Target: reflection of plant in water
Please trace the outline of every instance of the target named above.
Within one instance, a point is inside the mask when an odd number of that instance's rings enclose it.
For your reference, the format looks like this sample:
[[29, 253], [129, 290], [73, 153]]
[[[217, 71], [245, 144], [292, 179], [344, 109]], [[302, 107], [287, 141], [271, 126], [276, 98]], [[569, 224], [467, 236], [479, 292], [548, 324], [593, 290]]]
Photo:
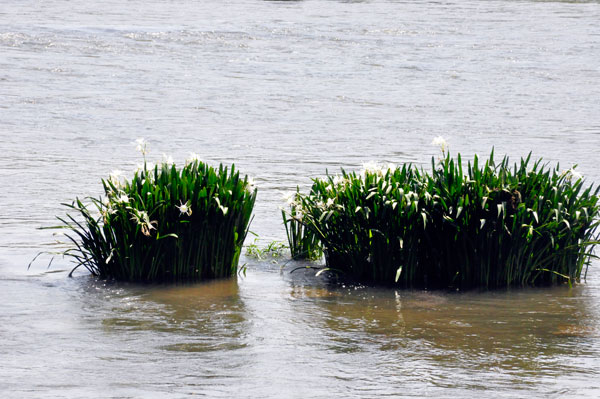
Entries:
[[105, 332], [120, 334], [141, 331], [155, 334], [168, 333], [168, 340], [161, 340], [156, 343], [160, 348], [170, 351], [188, 352], [227, 351], [242, 348], [245, 344], [243, 338], [249, 330], [247, 312], [243, 299], [239, 295], [238, 279], [219, 279], [188, 285], [123, 285], [119, 283], [103, 284], [102, 289], [98, 289], [97, 284], [93, 279], [83, 300], [86, 306], [94, 308], [94, 313], [101, 321], [102, 328]]
[[560, 366], [566, 357], [589, 356], [590, 346], [581, 344], [581, 338], [597, 338], [598, 317], [590, 306], [589, 297], [578, 287], [570, 290], [565, 287], [503, 291], [461, 293], [436, 291], [393, 290], [367, 287], [329, 287], [336, 295], [312, 294], [313, 287], [291, 287], [296, 299], [307, 301], [313, 309], [311, 324], [327, 332], [322, 344], [331, 350], [342, 353], [358, 353], [376, 350], [379, 355], [393, 363], [392, 359], [427, 361], [432, 368], [458, 368], [470, 372], [481, 368], [507, 371], [528, 376], [551, 375], [561, 370], [566, 375], [570, 372]]

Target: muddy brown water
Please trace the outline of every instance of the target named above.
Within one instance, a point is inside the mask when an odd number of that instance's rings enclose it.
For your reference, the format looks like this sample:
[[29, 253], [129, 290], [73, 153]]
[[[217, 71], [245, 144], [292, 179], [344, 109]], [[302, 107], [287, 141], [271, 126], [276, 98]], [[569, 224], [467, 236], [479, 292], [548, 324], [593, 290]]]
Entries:
[[600, 395], [600, 275], [597, 260], [591, 265], [587, 282], [572, 289], [564, 287], [486, 292], [400, 291], [338, 283], [309, 269], [289, 273], [297, 264], [284, 265], [287, 259], [242, 259], [248, 266], [247, 276], [190, 286], [162, 287], [107, 284], [80, 273], [68, 279], [69, 262], [58, 257], [47, 271], [48, 257], [40, 257], [28, 271], [27, 264], [41, 250], [60, 250], [50, 232], [36, 228], [54, 224], [54, 216], [65, 212], [59, 203], [100, 192], [99, 179], [115, 169], [132, 171], [140, 160], [132, 142], [140, 136], [149, 140], [151, 160], [160, 160], [164, 151], [180, 163], [193, 151], [210, 163], [232, 163], [256, 179], [259, 193], [252, 230], [265, 242], [285, 239], [279, 213], [282, 192], [310, 185], [309, 177], [344, 168], [357, 170], [363, 162], [413, 162], [426, 167], [438, 150], [429, 144], [438, 134], [447, 138], [451, 151], [467, 158], [494, 150], [515, 159], [530, 152], [566, 169], [576, 164], [589, 183], [600, 183], [597, 149], [600, 142], [600, 6], [599, 2], [487, 1], [414, 2], [406, 1], [112, 1], [98, 2], [49, 0], [41, 3], [5, 0], [0, 7], [0, 241], [0, 391], [3, 397], [251, 397], [376, 398], [384, 397], [595, 398]]

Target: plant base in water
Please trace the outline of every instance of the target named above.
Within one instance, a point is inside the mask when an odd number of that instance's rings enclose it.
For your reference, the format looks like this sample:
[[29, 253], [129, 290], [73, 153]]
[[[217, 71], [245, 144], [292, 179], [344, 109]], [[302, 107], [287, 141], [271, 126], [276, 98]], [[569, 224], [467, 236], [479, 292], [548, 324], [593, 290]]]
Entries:
[[76, 247], [65, 252], [77, 262], [76, 268], [82, 266], [86, 268], [94, 275], [104, 279], [141, 282], [176, 282], [193, 281], [232, 276], [236, 271], [243, 242], [247, 233], [257, 191], [252, 187], [247, 178], [241, 179], [232, 165], [231, 172], [222, 166], [217, 170], [197, 160], [193, 160], [180, 169], [170, 164], [157, 165], [153, 168], [144, 167], [136, 173], [131, 181], [125, 181], [115, 176], [103, 181], [106, 197], [102, 199], [92, 199], [88, 206], [78, 199], [72, 204], [64, 204], [78, 213], [78, 217], [59, 218], [70, 231], [68, 236]]
[[[572, 170], [560, 174], [558, 167], [549, 170], [538, 161], [531, 165], [529, 156], [511, 168], [507, 158], [496, 164], [492, 153], [489, 160], [481, 167], [477, 157], [464, 168], [459, 154], [456, 161], [448, 155], [432, 167], [430, 174], [408, 164], [399, 168], [369, 165], [359, 174], [342, 172], [341, 176], [329, 176], [325, 179], [315, 179], [309, 194], [297, 196], [292, 205], [292, 211], [305, 229], [304, 236], [317, 240], [325, 250], [327, 267], [342, 271], [358, 281], [392, 284], [404, 287], [429, 288], [459, 287], [463, 289], [477, 287], [495, 288], [499, 287], [572, 283], [580, 280], [584, 268], [588, 265], [598, 238], [595, 234], [599, 217], [598, 189], [585, 188], [582, 177]], [[289, 240], [292, 251], [299, 241]]]
[[286, 232], [292, 259], [297, 260], [309, 259], [310, 260], [316, 260], [321, 258], [323, 253], [321, 244], [316, 235], [314, 235], [310, 229], [306, 228], [301, 219], [302, 214], [298, 212], [294, 201], [300, 196], [297, 190], [290, 198], [291, 205], [289, 214], [282, 210], [282, 217]]

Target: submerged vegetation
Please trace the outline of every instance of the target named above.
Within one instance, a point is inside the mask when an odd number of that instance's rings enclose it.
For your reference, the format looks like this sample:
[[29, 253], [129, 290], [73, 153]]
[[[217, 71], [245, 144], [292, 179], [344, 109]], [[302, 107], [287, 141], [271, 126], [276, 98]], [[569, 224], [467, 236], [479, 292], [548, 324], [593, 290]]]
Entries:
[[253, 243], [246, 246], [246, 251], [245, 255], [260, 260], [265, 260], [269, 258], [275, 259], [280, 258], [284, 255], [284, 251], [289, 247], [283, 243], [279, 241], [273, 241], [269, 242], [265, 245], [261, 246], [259, 244], [260, 239], [256, 237]]
[[64, 252], [76, 261], [75, 269], [82, 266], [99, 278], [141, 282], [173, 282], [194, 281], [231, 276], [236, 272], [243, 243], [247, 233], [256, 196], [256, 190], [248, 177], [242, 178], [233, 166], [213, 168], [193, 157], [180, 169], [170, 160], [153, 166], [145, 161], [146, 143], [139, 139], [138, 148], [144, 156], [144, 163], [129, 182], [118, 170], [103, 182], [105, 198], [93, 198], [87, 203], [78, 199], [67, 206], [77, 214], [58, 219], [65, 224], [59, 227], [68, 229], [67, 235], [76, 246]]
[[600, 208], [597, 188], [585, 187], [583, 179], [573, 168], [563, 173], [538, 161], [532, 163], [530, 156], [511, 166], [507, 157], [496, 163], [493, 152], [483, 165], [477, 156], [464, 167], [460, 154], [454, 159], [446, 154], [445, 142], [441, 142], [443, 155], [438, 161], [432, 160], [432, 172], [426, 172], [412, 165], [403, 166], [366, 164], [360, 173], [341, 171], [340, 175], [315, 180], [308, 194], [294, 193], [290, 201], [290, 210], [284, 217], [292, 254], [307, 253], [323, 248], [328, 269], [340, 271], [357, 280], [408, 287], [445, 288], [499, 287], [552, 284], [577, 282], [589, 263], [594, 245], [598, 243], [596, 232]]

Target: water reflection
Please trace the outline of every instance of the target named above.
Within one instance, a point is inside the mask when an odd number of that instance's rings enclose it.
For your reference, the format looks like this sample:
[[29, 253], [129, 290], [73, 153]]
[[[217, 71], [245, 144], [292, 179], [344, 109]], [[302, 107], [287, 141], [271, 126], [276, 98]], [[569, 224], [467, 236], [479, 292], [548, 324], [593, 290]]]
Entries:
[[[484, 389], [487, 384], [512, 384], [516, 387], [523, 387], [545, 378], [564, 377], [585, 373], [591, 360], [599, 355], [597, 348], [599, 339], [598, 316], [593, 309], [595, 303], [585, 294], [588, 287], [580, 286], [572, 290], [562, 287], [547, 289], [529, 289], [498, 292], [453, 293], [416, 291], [398, 291], [365, 287], [344, 287], [312, 286], [291, 281], [290, 286], [291, 300], [304, 302], [303, 307], [311, 309], [312, 323], [317, 323], [324, 334], [325, 350], [349, 356], [365, 356], [373, 362], [372, 367], [410, 375], [424, 373], [429, 375], [425, 380], [435, 384], [458, 387], [457, 381], [448, 378], [449, 373], [459, 380], [465, 374], [490, 374], [485, 381], [472, 381], [465, 389]], [[579, 365], [571, 362], [571, 367], [564, 367], [563, 359], [580, 359]]]
[[[298, 387], [298, 397], [330, 397], [334, 391], [346, 397], [402, 396], [406, 392], [437, 397], [472, 397], [482, 390], [496, 392], [491, 397], [519, 397], [530, 391], [541, 397], [575, 392], [584, 397], [595, 397], [594, 390], [600, 389], [596, 367], [599, 351], [598, 286], [503, 291], [458, 293], [454, 292], [400, 291], [352, 285], [315, 275], [315, 270], [301, 269], [291, 274], [289, 264], [280, 275], [278, 265], [254, 262], [246, 277], [178, 287], [107, 284], [83, 275], [72, 279], [55, 274], [0, 281], [5, 316], [0, 333], [6, 340], [0, 351], [7, 365], [0, 372], [0, 388], [19, 392], [18, 374], [29, 373], [29, 387], [38, 393], [48, 388], [62, 396], [79, 396], [68, 391], [73, 385], [101, 393], [105, 386], [100, 381], [109, 380], [119, 396], [152, 397], [171, 389], [173, 398], [200, 391], [212, 397], [282, 397], [291, 387]], [[24, 311], [22, 303], [30, 303], [35, 296], [37, 305]], [[89, 381], [98, 375], [104, 376], [97, 383]]]
[[109, 334], [137, 333], [150, 335], [159, 343], [158, 348], [170, 351], [195, 352], [238, 349], [245, 346], [244, 334], [247, 329], [246, 310], [240, 298], [237, 279], [233, 278], [191, 285], [177, 286], [156, 286], [109, 284], [93, 281], [82, 288], [82, 301], [87, 312], [99, 313], [102, 330]]

